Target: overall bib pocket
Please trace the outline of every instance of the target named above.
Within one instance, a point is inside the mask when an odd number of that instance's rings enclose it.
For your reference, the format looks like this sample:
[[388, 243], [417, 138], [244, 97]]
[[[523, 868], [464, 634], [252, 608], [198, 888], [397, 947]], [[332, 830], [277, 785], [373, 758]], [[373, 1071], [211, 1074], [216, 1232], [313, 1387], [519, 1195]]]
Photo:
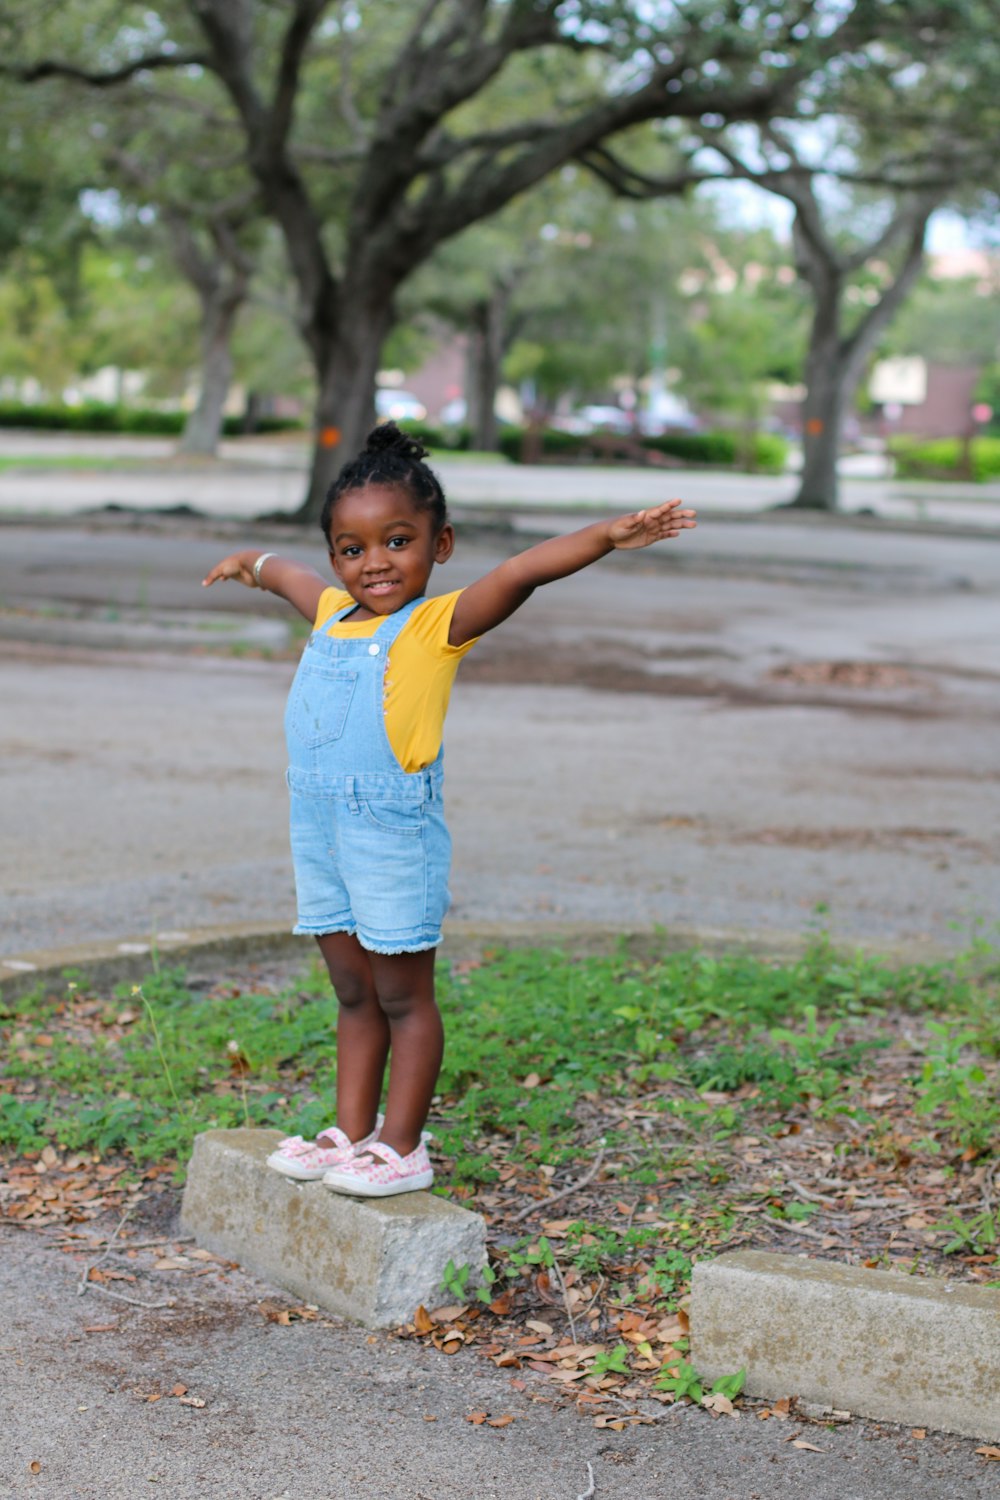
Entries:
[[299, 667], [286, 710], [285, 725], [287, 734], [305, 747], [313, 749], [339, 739], [343, 732], [357, 680], [357, 672], [343, 667], [334, 668], [303, 661]]

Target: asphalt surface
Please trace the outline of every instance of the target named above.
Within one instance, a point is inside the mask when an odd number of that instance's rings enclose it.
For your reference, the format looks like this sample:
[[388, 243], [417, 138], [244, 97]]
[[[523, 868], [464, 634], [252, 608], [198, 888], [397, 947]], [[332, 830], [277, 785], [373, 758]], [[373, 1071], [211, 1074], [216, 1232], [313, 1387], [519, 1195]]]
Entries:
[[[462, 667], [448, 726], [449, 808], [456, 845], [456, 915], [526, 933], [539, 918], [781, 939], [821, 921], [842, 938], [937, 949], [965, 941], [971, 924], [995, 921], [1000, 683], [1000, 541], [994, 536], [782, 518], [716, 519], [654, 556], [615, 559], [542, 593]], [[83, 1225], [79, 1241], [0, 1227], [0, 1495], [43, 1495], [54, 1500], [131, 1500], [138, 1494], [266, 1500], [661, 1500], [985, 1500], [1000, 1493], [1000, 1466], [975, 1455], [973, 1442], [855, 1421], [837, 1430], [657, 1409], [653, 1424], [615, 1433], [557, 1403], [542, 1377], [521, 1389], [479, 1356], [441, 1354], [330, 1320], [278, 1326], [260, 1312], [275, 1290], [230, 1267], [155, 1272], [156, 1247], [131, 1260], [145, 1308], [78, 1294], [81, 1275], [103, 1250], [85, 1237], [109, 1226]], [[244, 540], [284, 546], [322, 563], [312, 541], [247, 524], [117, 516], [44, 525], [25, 515], [0, 532], [0, 959], [172, 930], [292, 917], [282, 787], [281, 709], [295, 645], [275, 603], [233, 588], [203, 593], [197, 585], [209, 561]], [[529, 535], [469, 528], [440, 587], [459, 587]], [[154, 1217], [135, 1225], [133, 1243], [177, 1231]], [[475, 1410], [516, 1418], [499, 1430], [467, 1421]], [[205, 1405], [180, 1405], [176, 1383]], [[569, 524], [542, 516], [519, 527]], [[822, 1451], [793, 1448], [796, 1434]]]
[[[448, 721], [447, 799], [455, 846], [453, 917], [475, 922], [550, 921], [749, 933], [783, 942], [821, 924], [846, 942], [957, 946], [1000, 911], [998, 721], [1000, 717], [1000, 538], [707, 517], [697, 530], [653, 552], [615, 558], [543, 590], [462, 664]], [[233, 585], [199, 588], [209, 563], [253, 537], [326, 567], [320, 545], [276, 527], [119, 518], [51, 525], [9, 524], [0, 531], [0, 902], [0, 962], [46, 949], [261, 920], [292, 925], [292, 882], [286, 843], [282, 706], [295, 663], [289, 616], [279, 603]], [[462, 585], [532, 538], [525, 531], [487, 533], [473, 525], [434, 582], [439, 589]]]
[[[4, 1416], [0, 1433], [0, 1496], [45, 1496], [49, 1500], [135, 1500], [139, 1496], [168, 1496], [172, 1500], [572, 1500], [591, 1495], [597, 1500], [992, 1500], [1000, 1491], [1000, 1467], [976, 1455], [971, 1441], [856, 1421], [840, 1428], [760, 1419], [749, 1409], [738, 1419], [714, 1419], [703, 1409], [666, 1410], [649, 1402], [652, 1425], [603, 1431], [552, 1394], [552, 1383], [527, 1371], [522, 1391], [482, 1357], [465, 1352], [454, 1356], [333, 1321], [276, 1324], [261, 1309], [275, 1291], [235, 1270], [198, 1264], [174, 1272], [149, 1269], [162, 1250], [139, 1252], [139, 1260], [109, 1262], [139, 1274], [130, 1295], [174, 1306], [144, 1310], [78, 1291], [81, 1278], [101, 1253], [85, 1246], [65, 1251], [33, 1234], [0, 1228], [0, 1294], [6, 1311], [0, 1346]], [[474, 1412], [515, 1419], [500, 1429], [468, 1422]], [[179, 1385], [196, 1406], [169, 1394]], [[792, 1440], [810, 1442], [817, 1451], [793, 1448]]]

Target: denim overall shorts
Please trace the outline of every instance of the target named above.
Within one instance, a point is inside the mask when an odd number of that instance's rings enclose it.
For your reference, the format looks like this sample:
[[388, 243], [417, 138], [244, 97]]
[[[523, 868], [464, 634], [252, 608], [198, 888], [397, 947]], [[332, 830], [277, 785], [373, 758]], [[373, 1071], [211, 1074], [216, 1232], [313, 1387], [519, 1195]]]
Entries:
[[[289, 762], [290, 830], [298, 906], [296, 933], [318, 935], [340, 932], [355, 934], [363, 947], [383, 955], [434, 948], [441, 941], [441, 923], [451, 901], [447, 886], [452, 846], [442, 810], [443, 752], [424, 770], [408, 774], [401, 768], [388, 740], [384, 719], [384, 694], [392, 646], [422, 598], [383, 619], [373, 637], [342, 639], [315, 630], [306, 645], [291, 688], [285, 718]], [[341, 621], [355, 606], [351, 605], [332, 618]]]

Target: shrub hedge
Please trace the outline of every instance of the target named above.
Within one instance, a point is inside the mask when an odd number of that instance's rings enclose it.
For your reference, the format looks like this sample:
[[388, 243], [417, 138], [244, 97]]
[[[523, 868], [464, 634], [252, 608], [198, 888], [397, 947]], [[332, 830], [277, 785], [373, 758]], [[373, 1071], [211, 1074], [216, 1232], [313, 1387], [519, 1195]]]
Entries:
[[969, 444], [968, 457], [971, 474], [966, 466], [966, 445], [962, 439], [952, 438], [925, 441], [903, 436], [890, 440], [890, 452], [895, 462], [897, 475], [902, 478], [921, 478], [950, 480], [971, 479], [979, 483], [1000, 476], [1000, 437], [976, 437]]
[[[79, 405], [0, 403], [0, 427], [85, 432], [110, 432], [178, 436], [183, 430], [187, 415], [182, 412], [87, 402]], [[264, 416], [256, 421], [253, 430], [265, 433], [297, 429], [303, 424], [290, 419]], [[244, 430], [243, 417], [225, 417], [223, 429], [225, 435], [237, 435]]]
[[[641, 439], [643, 447], [675, 457], [692, 466], [733, 467], [746, 461], [747, 441], [741, 434], [717, 431], [701, 433], [668, 433]], [[589, 458], [590, 438], [586, 435], [573, 434], [553, 429], [545, 429], [540, 435], [542, 455], [547, 458], [561, 458], [568, 462]], [[784, 471], [788, 455], [788, 443], [775, 434], [758, 433], [753, 435], [751, 441], [752, 465], [758, 471], [779, 473]], [[524, 438], [523, 430], [514, 428], [503, 431], [500, 441], [501, 450], [514, 461], [521, 461]]]

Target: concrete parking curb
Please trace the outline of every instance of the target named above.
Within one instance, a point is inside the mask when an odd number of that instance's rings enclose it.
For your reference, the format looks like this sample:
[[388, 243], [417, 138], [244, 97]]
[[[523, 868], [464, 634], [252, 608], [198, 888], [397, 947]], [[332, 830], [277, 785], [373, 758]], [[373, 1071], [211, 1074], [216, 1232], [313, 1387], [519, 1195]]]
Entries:
[[692, 1362], [707, 1381], [745, 1368], [747, 1394], [774, 1399], [793, 1396], [824, 1407], [847, 1410], [864, 1417], [941, 1430], [996, 1442], [1000, 1437], [1000, 1290], [763, 1252], [734, 1252], [695, 1266], [690, 1305]]
[[[256, 964], [300, 958], [306, 965], [315, 952], [310, 941], [272, 924], [243, 923], [113, 942], [95, 942], [62, 949], [35, 950], [0, 956], [0, 994], [10, 999], [42, 986], [62, 985], [66, 973], [76, 974], [94, 987], [139, 982], [157, 964], [190, 966]], [[637, 958], [692, 949], [718, 955], [737, 952], [782, 962], [802, 957], [811, 935], [777, 930], [753, 932], [719, 927], [639, 927], [627, 930], [615, 925], [584, 922], [479, 922], [453, 920], [446, 922], [441, 955], [445, 960], [461, 960], [504, 947], [562, 948], [580, 957], [607, 954], [620, 949]], [[859, 942], [841, 946], [875, 953], [904, 962], [934, 961], [943, 955], [936, 944], [875, 945]]]
[[476, 1281], [486, 1259], [485, 1222], [481, 1216], [428, 1192], [415, 1192], [379, 1200], [356, 1199], [334, 1193], [318, 1182], [297, 1183], [266, 1166], [266, 1159], [281, 1138], [281, 1132], [267, 1129], [211, 1130], [196, 1137], [181, 1210], [181, 1222], [205, 1248], [227, 1256], [313, 1304], [371, 1327], [392, 1327], [411, 1319], [419, 1305], [438, 1306], [446, 1296], [442, 1281], [448, 1263], [470, 1267]]

